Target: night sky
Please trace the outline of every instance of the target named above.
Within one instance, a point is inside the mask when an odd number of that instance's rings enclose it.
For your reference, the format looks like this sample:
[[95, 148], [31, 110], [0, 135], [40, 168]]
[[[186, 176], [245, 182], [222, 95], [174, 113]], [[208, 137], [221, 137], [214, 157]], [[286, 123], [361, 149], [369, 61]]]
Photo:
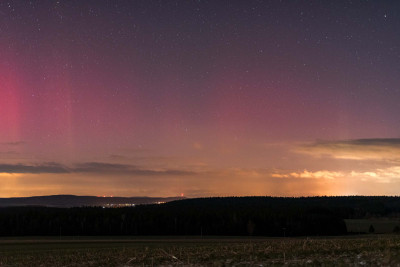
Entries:
[[396, 1], [204, 1], [116, 1], [61, 1], [0, 1], [0, 197], [63, 194], [121, 196], [174, 196], [183, 194], [189, 197], [247, 195], [297, 196], [328, 195], [400, 195], [400, 3]]

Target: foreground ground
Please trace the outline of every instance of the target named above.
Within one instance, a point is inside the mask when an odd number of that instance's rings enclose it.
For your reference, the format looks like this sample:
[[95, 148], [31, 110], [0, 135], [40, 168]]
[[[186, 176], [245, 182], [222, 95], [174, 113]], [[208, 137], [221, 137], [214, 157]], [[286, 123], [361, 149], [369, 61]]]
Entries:
[[371, 235], [367, 236], [359, 236], [328, 238], [198, 238], [105, 238], [98, 237], [94, 238], [40, 238], [0, 239], [0, 266], [161, 266], [247, 266], [296, 265], [308, 265], [329, 266], [334, 265], [371, 266], [400, 266], [400, 236], [388, 235]]

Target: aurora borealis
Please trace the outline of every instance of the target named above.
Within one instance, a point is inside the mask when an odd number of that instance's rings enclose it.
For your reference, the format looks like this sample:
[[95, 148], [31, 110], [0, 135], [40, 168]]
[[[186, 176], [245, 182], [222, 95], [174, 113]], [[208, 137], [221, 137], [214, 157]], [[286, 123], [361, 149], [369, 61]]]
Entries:
[[132, 196], [173, 196], [183, 194], [188, 197], [246, 195], [299, 196], [322, 195], [398, 195], [400, 185], [400, 4], [395, 1], [199, 1], [0, 1], [0, 197], [60, 194]]

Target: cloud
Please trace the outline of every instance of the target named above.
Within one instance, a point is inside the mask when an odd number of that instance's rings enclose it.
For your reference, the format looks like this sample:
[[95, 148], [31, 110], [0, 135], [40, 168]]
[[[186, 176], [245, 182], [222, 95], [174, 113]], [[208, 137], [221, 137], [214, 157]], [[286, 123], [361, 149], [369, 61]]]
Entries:
[[55, 163], [46, 163], [42, 164], [35, 165], [15, 164], [0, 164], [0, 173], [29, 173], [33, 174], [46, 173], [69, 173], [70, 171], [65, 166]]
[[1, 151], [0, 150], [0, 154], [5, 155], [19, 155], [20, 153], [16, 151], [3, 151], [5, 152]]
[[323, 179], [334, 179], [343, 177], [346, 175], [342, 172], [330, 171], [324, 170], [312, 172], [312, 171], [305, 170], [301, 172], [280, 173], [274, 173], [270, 176], [277, 178], [304, 178]]
[[17, 141], [15, 142], [4, 142], [0, 143], [1, 145], [14, 146], [18, 146], [26, 144], [26, 142], [22, 141]]
[[146, 169], [139, 168], [133, 165], [119, 164], [106, 163], [92, 162], [87, 163], [79, 164], [74, 168], [73, 167], [72, 172], [87, 173], [101, 173], [126, 174], [146, 176], [159, 175], [192, 175], [196, 173], [188, 171], [183, 170], [169, 169], [162, 169], [158, 170]]
[[74, 165], [72, 168], [58, 163], [46, 163], [33, 165], [19, 164], [0, 164], [0, 173], [28, 173], [32, 174], [47, 173], [59, 174], [66, 173], [83, 173], [106, 174], [123, 174], [127, 175], [150, 176], [174, 175], [175, 176], [192, 175], [197, 174], [194, 172], [175, 169], [149, 169], [139, 168], [133, 165], [117, 164], [97, 162], [88, 162]]
[[400, 166], [393, 166], [395, 167], [383, 168], [379, 168], [373, 171], [363, 172], [352, 171], [351, 174], [350, 172], [351, 177], [355, 177], [359, 178], [364, 181], [368, 180], [373, 179], [377, 180], [378, 182], [389, 183], [395, 180], [399, 180], [400, 178]]
[[[385, 183], [398, 182], [400, 177], [400, 138], [374, 138], [370, 139], [339, 140], [333, 141], [317, 141], [313, 143], [299, 146], [295, 148], [295, 152], [309, 155], [318, 158], [328, 157], [329, 158], [347, 160], [353, 160], [352, 169], [345, 171], [342, 169], [338, 172], [324, 172], [326, 171], [296, 173], [290, 174], [284, 173], [273, 174], [277, 177], [302, 177], [313, 176], [330, 177], [333, 179], [341, 177], [352, 180], [367, 181], [373, 181], [381, 183]], [[353, 164], [355, 160], [358, 164]]]
[[360, 139], [350, 140], [328, 141], [318, 141], [313, 143], [300, 146], [295, 149], [295, 152], [306, 154], [316, 157], [322, 157], [326, 156], [338, 159], [363, 160], [372, 160], [395, 161], [400, 161], [400, 138], [376, 138], [374, 139]]
[[371, 180], [382, 183], [389, 183], [394, 182], [400, 180], [400, 166], [392, 166], [394, 167], [382, 168], [378, 168], [374, 170], [366, 171], [330, 171], [326, 170], [310, 171], [307, 170], [294, 172], [285, 171], [275, 172], [271, 174], [272, 177], [279, 178], [303, 178], [324, 179], [335, 180], [333, 179], [342, 178], [355, 180], [366, 181]]

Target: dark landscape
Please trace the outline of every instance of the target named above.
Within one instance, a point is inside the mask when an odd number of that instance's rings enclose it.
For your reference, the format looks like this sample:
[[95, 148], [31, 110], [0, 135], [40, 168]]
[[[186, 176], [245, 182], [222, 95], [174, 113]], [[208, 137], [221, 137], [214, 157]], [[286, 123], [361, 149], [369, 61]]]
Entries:
[[[400, 233], [400, 197], [370, 197], [364, 196], [342, 197], [304, 197], [300, 198], [254, 197], [201, 198], [176, 200], [164, 203], [151, 201], [158, 200], [173, 200], [173, 198], [121, 198], [126, 201], [129, 200], [136, 201], [145, 199], [147, 204], [124, 207], [118, 205], [120, 198], [109, 198], [110, 203], [106, 205], [100, 201], [105, 198], [97, 197], [82, 197], [86, 202], [82, 202], [81, 208], [70, 203], [63, 202], [61, 207], [52, 207], [56, 200], [68, 198], [72, 201], [81, 198], [76, 196], [49, 196], [32, 199], [45, 199], [41, 206], [34, 206], [4, 207], [0, 208], [0, 236], [7, 236], [150, 236], [256, 236], [283, 237], [306, 236], [334, 236], [352, 234], [367, 234]], [[5, 203], [4, 198], [0, 203]]]
[[298, 266], [397, 266], [400, 262], [400, 237], [391, 235], [374, 236], [329, 237], [269, 238], [237, 238], [215, 237], [210, 238], [190, 237], [185, 238], [169, 237], [144, 237], [108, 238], [101, 237], [89, 238], [66, 237], [61, 239], [52, 239], [34, 238], [7, 240], [0, 240], [0, 266], [127, 266], [280, 266], [285, 265]]
[[[39, 206], [0, 207], [0, 266], [24, 266], [32, 264], [36, 266], [146, 266], [164, 265], [195, 266], [209, 265], [226, 266], [295, 265], [365, 265], [386, 266], [400, 263], [400, 228], [400, 197], [306, 197], [300, 198], [244, 197], [208, 198], [175, 200], [167, 203], [137, 205], [129, 207], [118, 207], [88, 206], [88, 202], [81, 207], [45, 207], [46, 203], [55, 204], [54, 200], [65, 196], [38, 197], [48, 201]], [[348, 223], [355, 229], [360, 229], [360, 232], [349, 231]], [[382, 223], [387, 227], [378, 230]], [[124, 198], [136, 201], [139, 198]], [[91, 200], [97, 197], [84, 197]], [[363, 225], [368, 224], [367, 230]]]

